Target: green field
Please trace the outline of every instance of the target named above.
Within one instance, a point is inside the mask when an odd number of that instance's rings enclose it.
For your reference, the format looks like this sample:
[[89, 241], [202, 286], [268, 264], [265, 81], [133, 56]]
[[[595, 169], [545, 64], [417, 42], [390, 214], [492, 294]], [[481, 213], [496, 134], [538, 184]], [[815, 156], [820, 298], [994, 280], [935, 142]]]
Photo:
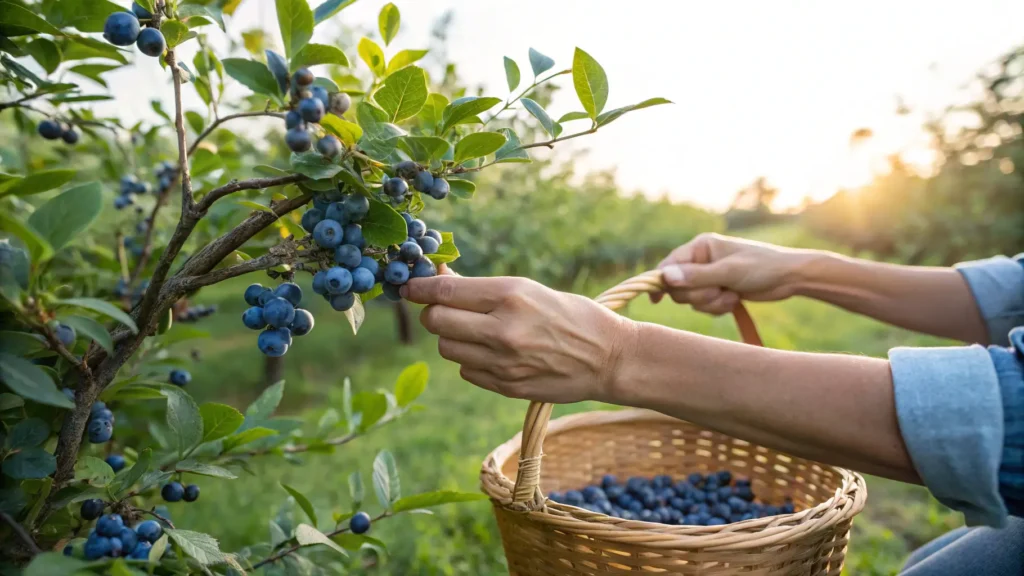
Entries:
[[[366, 325], [355, 338], [343, 318], [318, 301], [312, 307], [317, 319], [316, 337], [299, 340], [287, 356], [284, 413], [318, 412], [340, 404], [342, 378], [350, 375], [356, 390], [390, 386], [403, 366], [424, 359], [431, 369], [430, 385], [420, 401], [427, 408], [330, 454], [304, 455], [305, 467], [292, 467], [277, 460], [233, 482], [206, 479], [203, 483], [203, 505], [172, 507], [175, 520], [181, 526], [200, 525], [222, 540], [222, 548], [229, 551], [268, 537], [267, 520], [275, 515], [288, 495], [277, 484], [284, 481], [308, 495], [324, 519], [334, 510], [348, 510], [347, 475], [359, 469], [368, 480], [374, 453], [388, 447], [397, 458], [405, 494], [448, 487], [475, 491], [480, 462], [492, 448], [518, 432], [527, 403], [500, 397], [462, 382], [456, 366], [438, 357], [434, 337], [418, 329], [415, 344], [406, 348], [397, 343], [393, 312], [383, 302], [368, 305]], [[496, 574], [504, 572], [503, 554], [488, 502], [438, 508], [434, 516], [409, 515], [375, 525], [373, 534], [388, 544], [387, 566], [375, 573], [402, 574]], [[960, 517], [931, 499], [924, 489], [870, 477], [867, 510], [857, 519], [847, 571], [852, 574], [894, 574], [911, 549], [961, 523]], [[218, 304], [221, 312], [195, 326], [210, 332], [211, 338], [189, 343], [201, 352], [201, 361], [194, 365], [191, 391], [199, 401], [218, 399], [242, 407], [262, 389], [263, 359], [255, 347], [255, 334], [241, 328], [239, 317], [245, 306], [240, 294], [251, 277], [205, 290], [196, 302]], [[816, 302], [798, 299], [778, 304], [754, 304], [750, 308], [768, 346], [785, 349], [842, 352], [880, 356], [896, 345], [933, 345], [941, 342], [882, 325]], [[633, 318], [727, 338], [737, 337], [730, 318], [709, 318], [668, 302], [653, 306], [645, 299], [633, 303], [626, 313]], [[755, 236], [790, 244], [815, 244], [793, 227], [758, 232]], [[583, 404], [556, 407], [555, 415], [610, 407]], [[595, 284], [586, 291], [596, 293], [603, 287]]]

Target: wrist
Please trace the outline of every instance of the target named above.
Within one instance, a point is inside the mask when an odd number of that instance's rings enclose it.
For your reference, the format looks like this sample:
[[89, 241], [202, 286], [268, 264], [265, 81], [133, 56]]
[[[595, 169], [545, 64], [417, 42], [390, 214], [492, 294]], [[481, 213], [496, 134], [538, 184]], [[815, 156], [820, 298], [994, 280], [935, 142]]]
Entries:
[[611, 347], [603, 373], [605, 377], [599, 380], [600, 384], [595, 392], [593, 400], [614, 404], [629, 405], [627, 401], [631, 387], [628, 383], [634, 381], [637, 376], [636, 369], [640, 351], [642, 334], [644, 324], [624, 317], [619, 317], [620, 321], [617, 328], [614, 332]]
[[789, 292], [794, 295], [809, 296], [812, 289], [828, 283], [831, 275], [828, 271], [840, 257], [836, 254], [827, 251], [817, 250], [798, 250], [793, 253], [791, 264], [788, 268], [783, 281], [789, 288]]

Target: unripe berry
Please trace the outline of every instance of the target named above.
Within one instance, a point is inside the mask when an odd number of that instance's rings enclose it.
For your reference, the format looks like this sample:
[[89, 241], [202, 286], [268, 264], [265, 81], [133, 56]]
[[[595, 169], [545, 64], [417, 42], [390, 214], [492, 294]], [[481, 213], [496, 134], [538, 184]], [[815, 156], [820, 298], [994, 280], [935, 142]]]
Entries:
[[351, 106], [351, 99], [349, 95], [342, 92], [330, 94], [329, 101], [329, 108], [330, 112], [338, 116], [341, 116], [349, 110]]
[[312, 72], [307, 68], [301, 68], [293, 74], [293, 78], [297, 86], [308, 86], [314, 82], [315, 78]]

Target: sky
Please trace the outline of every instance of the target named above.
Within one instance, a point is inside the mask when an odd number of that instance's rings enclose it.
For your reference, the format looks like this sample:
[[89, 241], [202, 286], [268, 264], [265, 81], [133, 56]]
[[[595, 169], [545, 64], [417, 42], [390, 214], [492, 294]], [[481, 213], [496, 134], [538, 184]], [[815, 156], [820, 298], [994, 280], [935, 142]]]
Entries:
[[[980, 68], [1024, 40], [1024, 3], [1019, 0], [759, 1], [692, 2], [676, 0], [646, 0], [629, 4], [607, 0], [518, 0], [514, 3], [489, 0], [395, 0], [402, 14], [401, 31], [385, 52], [388, 57], [403, 48], [425, 48], [433, 21], [447, 10], [455, 12], [447, 52], [465, 82], [484, 85], [489, 95], [507, 96], [502, 56], [514, 58], [526, 77], [529, 73], [527, 51], [531, 46], [555, 59], [557, 67], [570, 68], [574, 46], [582, 47], [603, 65], [610, 84], [608, 109], [659, 96], [675, 103], [634, 112], [594, 134], [537, 154], [588, 150], [579, 164], [582, 171], [614, 168], [623, 189], [721, 209], [728, 205], [737, 191], [761, 175], [780, 190], [779, 207], [797, 206], [805, 197], [822, 200], [840, 188], [866, 183], [888, 153], [900, 151], [923, 163], [926, 141], [919, 127], [927, 115], [966, 98], [964, 87]], [[113, 86], [128, 86], [106, 110], [132, 119], [155, 119], [147, 102], [157, 96], [173, 109], [168, 81], [154, 60], [140, 57], [136, 69], [109, 74]], [[245, 0], [227, 24], [230, 34], [261, 26], [278, 38], [274, 0]], [[360, 0], [334, 17], [340, 23], [373, 31], [384, 0]], [[554, 117], [580, 108], [568, 76], [559, 77], [564, 88], [547, 111]], [[850, 148], [850, 133], [867, 126], [875, 135], [866, 145]], [[313, 41], [327, 41], [337, 35], [327, 24], [318, 27]], [[908, 115], [896, 115], [897, 95], [914, 111]], [[228, 46], [220, 31], [210, 33], [216, 45]], [[351, 47], [343, 47], [357, 66], [364, 66]], [[203, 106], [190, 90], [192, 110]]]

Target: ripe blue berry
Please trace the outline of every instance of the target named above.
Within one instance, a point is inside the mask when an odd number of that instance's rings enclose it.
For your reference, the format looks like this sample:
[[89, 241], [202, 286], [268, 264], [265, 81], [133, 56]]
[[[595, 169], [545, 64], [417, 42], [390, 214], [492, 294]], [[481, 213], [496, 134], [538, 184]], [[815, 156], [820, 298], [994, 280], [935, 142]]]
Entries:
[[303, 129], [305, 128], [303, 119], [297, 110], [291, 110], [286, 113], [285, 121], [287, 130], [298, 128]]
[[184, 493], [183, 497], [186, 502], [193, 502], [197, 500], [200, 494], [200, 488], [195, 484], [188, 484], [184, 489]]
[[84, 547], [84, 553], [87, 560], [97, 560], [108, 555], [112, 551], [111, 539], [97, 534], [89, 535]]
[[161, 495], [164, 500], [168, 502], [178, 502], [184, 497], [184, 488], [178, 481], [173, 481], [164, 485], [161, 491]]
[[89, 499], [82, 502], [80, 510], [80, 514], [84, 520], [93, 520], [100, 517], [102, 515], [105, 505], [104, 501], [100, 499]]
[[400, 213], [406, 222], [406, 224], [410, 223], [414, 218], [412, 215], [407, 212]]
[[298, 105], [298, 110], [303, 119], [307, 122], [315, 123], [319, 123], [323, 116], [325, 108], [322, 102], [318, 98], [309, 97], [301, 100]]
[[315, 272], [312, 283], [312, 288], [315, 294], [324, 295], [328, 293], [326, 282], [326, 271], [321, 271]]
[[114, 454], [107, 457], [105, 461], [111, 468], [115, 473], [118, 472], [124, 468], [126, 464], [125, 458], [121, 455]]
[[577, 506], [584, 504], [585, 500], [581, 492], [577, 490], [567, 490], [565, 496], [566, 504]]
[[402, 299], [399, 290], [400, 290], [400, 286], [386, 282], [382, 284], [382, 294], [384, 298], [392, 302], [398, 302]]
[[423, 255], [423, 251], [419, 244], [414, 241], [408, 241], [400, 245], [399, 256], [400, 260], [406, 263], [411, 264], [420, 259]]
[[439, 248], [440, 243], [432, 237], [427, 235], [417, 240], [417, 242], [421, 248], [424, 254], [436, 254]]
[[779, 514], [793, 514], [795, 511], [795, 507], [793, 501], [786, 501], [779, 509]]
[[113, 424], [110, 420], [93, 418], [89, 421], [87, 430], [89, 441], [95, 444], [104, 443], [110, 440], [112, 436]]
[[274, 297], [266, 303], [263, 309], [263, 314], [264, 318], [270, 326], [277, 328], [285, 328], [290, 325], [294, 318], [295, 312], [293, 304], [284, 298], [278, 297]]
[[290, 332], [286, 329], [278, 329], [270, 328], [260, 333], [257, 342], [259, 350], [268, 357], [279, 357], [284, 355], [289, 349], [291, 337]]
[[344, 203], [346, 211], [351, 221], [356, 222], [362, 220], [368, 213], [370, 205], [368, 198], [359, 194], [353, 194], [348, 196], [344, 199]]
[[448, 182], [442, 178], [435, 178], [433, 183], [428, 193], [433, 198], [439, 200], [445, 199], [449, 193], [450, 189]]
[[181, 369], [173, 369], [169, 375], [169, 382], [178, 386], [184, 386], [190, 383], [191, 379], [191, 375], [188, 371]]
[[417, 239], [423, 237], [427, 229], [425, 224], [422, 220], [414, 219], [407, 223], [407, 230], [408, 236]]
[[262, 307], [254, 306], [245, 310], [242, 316], [243, 324], [248, 328], [255, 330], [261, 330], [266, 326], [266, 322], [263, 316], [263, 311]]
[[136, 546], [128, 556], [129, 559], [144, 560], [148, 560], [148, 556], [152, 546], [149, 542], [142, 541], [144, 542], [138, 542]]
[[50, 140], [55, 140], [60, 138], [63, 130], [60, 124], [55, 121], [47, 119], [42, 121], [38, 126], [38, 133], [44, 138]]
[[432, 261], [425, 257], [422, 257], [416, 261], [411, 270], [410, 274], [410, 278], [422, 278], [437, 276], [437, 271], [436, 267]]
[[389, 284], [400, 285], [404, 284], [408, 281], [410, 272], [409, 267], [405, 262], [393, 261], [394, 262], [389, 262], [385, 269], [385, 279]]
[[434, 176], [429, 172], [425, 170], [417, 173], [413, 181], [413, 187], [418, 191], [427, 194], [432, 187], [434, 182]]
[[337, 311], [342, 312], [349, 310], [354, 304], [355, 300], [355, 296], [353, 292], [346, 292], [344, 293], [331, 295], [330, 300], [330, 304], [333, 309]]
[[153, 520], [147, 520], [138, 524], [135, 528], [136, 533], [138, 534], [139, 538], [150, 543], [154, 542], [160, 538], [163, 532], [161, 525], [157, 522]]
[[405, 180], [399, 176], [388, 180], [384, 183], [383, 188], [384, 192], [389, 196], [397, 200], [403, 199], [408, 191], [408, 186]]
[[376, 277], [379, 271], [380, 267], [376, 260], [369, 256], [362, 256], [359, 265], [360, 268], [364, 268], [368, 270]]
[[438, 245], [443, 244], [443, 240], [440, 232], [433, 229], [429, 229], [425, 232], [424, 237], [429, 237], [434, 239], [438, 244]]
[[304, 309], [295, 309], [295, 316], [289, 328], [293, 336], [302, 336], [307, 334], [313, 329], [314, 323], [313, 315], [308, 311]]
[[157, 57], [163, 54], [166, 48], [166, 42], [162, 33], [158, 30], [154, 28], [145, 28], [139, 34], [137, 40], [137, 46], [142, 53], [151, 57]]
[[302, 291], [300, 286], [292, 282], [286, 282], [278, 286], [274, 291], [275, 296], [283, 298], [289, 302], [294, 306], [298, 306], [301, 302], [302, 298]]
[[726, 519], [719, 517], [710, 517], [703, 525], [710, 526], [724, 525], [728, 523]]
[[133, 2], [131, 9], [133, 13], [139, 19], [152, 19], [153, 14], [136, 2]]
[[352, 223], [344, 226], [344, 243], [354, 245], [361, 249], [365, 247], [365, 241], [363, 235], [361, 225]]
[[352, 284], [352, 278], [351, 273], [348, 269], [338, 266], [329, 269], [326, 274], [326, 285], [328, 293], [336, 296], [350, 291]]
[[303, 215], [301, 221], [301, 225], [306, 232], [312, 234], [316, 226], [323, 218], [323, 212], [315, 208], [309, 208]]
[[331, 220], [332, 220], [344, 225], [348, 222], [348, 217], [347, 210], [343, 202], [334, 202], [329, 205], [325, 213], [325, 218]]
[[110, 514], [100, 517], [96, 524], [96, 533], [101, 536], [111, 537], [115, 537], [119, 536], [121, 530], [124, 526], [122, 517], [118, 514]]
[[314, 82], [315, 78], [312, 72], [307, 68], [300, 68], [293, 74], [293, 78], [297, 86], [308, 86]]
[[124, 552], [123, 544], [119, 537], [111, 537], [110, 539], [111, 549], [108, 555], [113, 558], [117, 558], [121, 556]]
[[322, 155], [328, 158], [333, 158], [337, 156], [341, 153], [342, 146], [338, 138], [332, 135], [326, 135], [318, 140], [316, 147], [318, 152]]
[[357, 512], [350, 520], [350, 530], [355, 534], [361, 534], [365, 533], [370, 529], [371, 523], [371, 518], [366, 512]]
[[105, 22], [103, 36], [111, 43], [118, 46], [129, 46], [135, 43], [140, 33], [140, 24], [138, 19], [135, 15], [128, 12], [122, 12], [118, 11], [110, 15]]
[[260, 305], [259, 298], [265, 289], [259, 283], [248, 286], [244, 293], [244, 300], [251, 306], [256, 306]]
[[127, 196], [119, 196], [114, 199], [114, 205], [115, 209], [120, 210], [132, 204], [133, 202], [132, 198]]
[[420, 171], [420, 168], [416, 162], [406, 160], [398, 163], [394, 165], [393, 169], [396, 175], [408, 179], [414, 178], [416, 174]]
[[347, 94], [342, 92], [330, 94], [329, 103], [329, 111], [333, 114], [340, 116], [344, 115], [351, 107], [351, 97]]
[[68, 144], [74, 144], [78, 142], [79, 138], [79, 134], [72, 128], [69, 128], [62, 132], [61, 137], [64, 142]]
[[70, 347], [74, 345], [77, 336], [75, 330], [71, 327], [67, 325], [58, 323], [55, 330], [55, 334], [58, 340], [66, 347]]
[[358, 267], [352, 271], [352, 291], [361, 294], [367, 292], [372, 288], [376, 282], [375, 275], [366, 268]]
[[326, 219], [316, 225], [313, 233], [314, 239], [321, 247], [333, 249], [342, 243], [344, 235], [343, 227], [337, 221]]
[[291, 151], [298, 153], [308, 151], [312, 145], [312, 140], [310, 134], [303, 128], [299, 127], [287, 130], [285, 138], [286, 144]]
[[129, 554], [135, 549], [139, 542], [139, 538], [136, 532], [130, 528], [126, 527], [122, 527], [117, 537], [122, 544], [123, 549], [122, 552], [125, 555]]
[[351, 244], [343, 244], [335, 250], [334, 259], [336, 263], [349, 269], [354, 269], [359, 266], [362, 258], [361, 249]]
[[328, 110], [330, 106], [330, 102], [329, 95], [327, 91], [324, 87], [320, 86], [313, 86], [310, 90], [312, 97], [320, 101], [323, 107], [324, 111]]

